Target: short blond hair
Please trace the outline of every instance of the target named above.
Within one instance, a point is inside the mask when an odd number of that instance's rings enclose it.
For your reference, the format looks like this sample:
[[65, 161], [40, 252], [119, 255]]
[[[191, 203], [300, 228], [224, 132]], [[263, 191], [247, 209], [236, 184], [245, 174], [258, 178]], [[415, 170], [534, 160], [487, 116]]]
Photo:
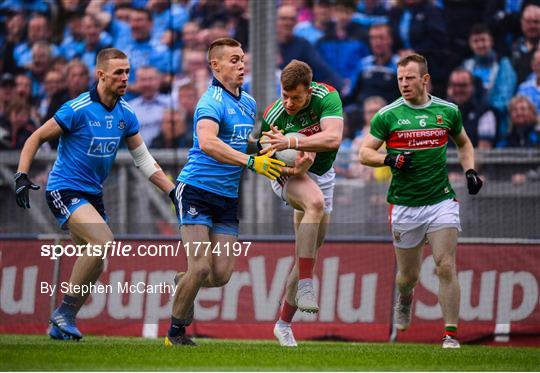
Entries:
[[421, 76], [423, 76], [428, 73], [428, 65], [427, 61], [425, 57], [419, 54], [413, 53], [402, 58], [398, 61], [397, 66], [406, 67], [409, 63], [413, 62], [417, 63], [419, 66], [419, 71]]
[[207, 59], [208, 57], [208, 63], [210, 63], [213, 59], [218, 57], [219, 53], [221, 53], [222, 49], [227, 46], [232, 47], [242, 47], [241, 43], [236, 40], [232, 38], [218, 38], [211, 43], [209, 47], [208, 52]]
[[293, 90], [300, 85], [304, 85], [307, 89], [310, 87], [313, 77], [313, 73], [311, 67], [307, 63], [294, 59], [290, 63], [286, 65], [281, 74], [281, 84], [283, 89], [287, 91], [289, 90]]
[[105, 67], [109, 60], [114, 59], [128, 59], [127, 55], [125, 53], [118, 49], [114, 48], [105, 48], [107, 49], [103, 49], [98, 53], [96, 61], [96, 68], [101, 69], [105, 68]]

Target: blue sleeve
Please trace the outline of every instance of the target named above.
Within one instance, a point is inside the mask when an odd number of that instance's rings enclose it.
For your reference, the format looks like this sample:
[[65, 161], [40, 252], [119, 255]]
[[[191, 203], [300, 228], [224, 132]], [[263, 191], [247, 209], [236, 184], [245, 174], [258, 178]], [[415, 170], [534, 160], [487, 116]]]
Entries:
[[67, 103], [64, 103], [56, 113], [55, 112], [54, 118], [59, 125], [65, 133], [69, 133], [74, 131], [76, 126], [75, 121], [75, 112], [71, 106]]
[[302, 40], [303, 47], [305, 55], [305, 62], [309, 64], [313, 70], [314, 76], [314, 80], [322, 82], [329, 84], [333, 86], [340, 91], [341, 91], [344, 85], [343, 81], [331, 68], [323, 59], [317, 50], [305, 40]]
[[126, 125], [125, 137], [130, 137], [136, 135], [139, 131], [139, 126], [140, 128], [139, 122], [135, 114], [130, 114], [128, 117], [128, 122]]
[[208, 119], [212, 120], [220, 125], [221, 120], [223, 116], [223, 108], [221, 104], [213, 98], [207, 99], [206, 100], [204, 96], [199, 102], [196, 108], [195, 113], [195, 124], [202, 119]]

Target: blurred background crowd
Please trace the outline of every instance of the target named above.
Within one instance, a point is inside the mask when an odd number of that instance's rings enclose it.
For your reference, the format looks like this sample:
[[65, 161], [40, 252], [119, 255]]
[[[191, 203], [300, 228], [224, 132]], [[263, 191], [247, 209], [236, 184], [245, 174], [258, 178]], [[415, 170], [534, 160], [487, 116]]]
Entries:
[[[538, 116], [540, 109], [540, 1], [514, 0], [276, 0], [277, 77], [281, 68], [295, 57], [312, 65], [315, 80], [333, 85], [340, 91], [344, 106], [346, 122], [342, 151], [355, 152], [362, 137], [369, 129], [369, 120], [376, 111], [399, 97], [396, 80], [396, 64], [400, 57], [414, 51], [427, 57], [432, 78], [431, 93], [459, 105], [467, 132], [478, 149], [507, 148], [539, 148], [540, 130]], [[208, 86], [211, 76], [206, 59], [207, 46], [216, 38], [230, 36], [240, 41], [247, 52], [245, 90], [249, 91], [252, 78], [250, 72], [248, 0], [5, 0], [0, 3], [0, 150], [20, 149], [26, 138], [65, 102], [76, 97], [94, 84], [95, 57], [102, 48], [115, 47], [125, 51], [131, 61], [130, 88], [126, 98], [138, 115], [142, 135], [149, 147], [173, 149], [192, 146], [193, 112], [198, 99]], [[373, 172], [353, 164], [337, 165], [339, 175], [352, 178], [375, 177]], [[57, 144], [48, 144], [53, 151]]]

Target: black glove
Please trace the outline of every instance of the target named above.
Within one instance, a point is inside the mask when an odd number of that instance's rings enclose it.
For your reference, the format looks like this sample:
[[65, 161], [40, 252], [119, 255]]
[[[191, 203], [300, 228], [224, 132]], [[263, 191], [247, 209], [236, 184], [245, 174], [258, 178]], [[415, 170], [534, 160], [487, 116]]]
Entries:
[[41, 187], [37, 185], [30, 181], [26, 173], [19, 172], [15, 174], [15, 179], [16, 201], [20, 208], [30, 208], [29, 197], [28, 190], [37, 190]]
[[178, 203], [178, 201], [176, 197], [176, 188], [173, 188], [169, 193], [168, 195], [171, 200], [173, 204], [177, 205]]
[[465, 174], [467, 181], [467, 186], [469, 194], [474, 195], [476, 195], [482, 187], [483, 183], [483, 182], [479, 177], [477, 173], [474, 169], [468, 169]]
[[411, 167], [412, 159], [412, 152], [403, 152], [396, 154], [387, 154], [384, 160], [384, 164], [398, 170], [405, 170]]
[[178, 204], [179, 202], [177, 198], [176, 197], [176, 188], [173, 188], [169, 193], [169, 195], [168, 195], [172, 202], [174, 206], [177, 217], [179, 216], [179, 208]]

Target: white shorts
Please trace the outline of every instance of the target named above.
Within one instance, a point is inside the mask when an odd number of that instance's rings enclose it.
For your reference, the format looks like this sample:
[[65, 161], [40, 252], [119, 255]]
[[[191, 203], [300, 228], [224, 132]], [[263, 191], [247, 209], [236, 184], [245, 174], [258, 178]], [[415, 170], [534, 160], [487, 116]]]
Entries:
[[[318, 175], [308, 171], [307, 174], [319, 187], [322, 192], [324, 200], [324, 212], [328, 214], [332, 213], [333, 205], [333, 196], [335, 184], [335, 172], [333, 168], [332, 168], [322, 175]], [[271, 181], [271, 185], [273, 190], [277, 196], [287, 203], [286, 191], [288, 183], [288, 177], [283, 186], [277, 181]]]
[[454, 199], [448, 199], [433, 205], [415, 207], [396, 205], [391, 205], [390, 210], [390, 219], [394, 246], [401, 249], [414, 248], [426, 240], [426, 234], [446, 228], [455, 228], [461, 231], [459, 212], [459, 203]]

